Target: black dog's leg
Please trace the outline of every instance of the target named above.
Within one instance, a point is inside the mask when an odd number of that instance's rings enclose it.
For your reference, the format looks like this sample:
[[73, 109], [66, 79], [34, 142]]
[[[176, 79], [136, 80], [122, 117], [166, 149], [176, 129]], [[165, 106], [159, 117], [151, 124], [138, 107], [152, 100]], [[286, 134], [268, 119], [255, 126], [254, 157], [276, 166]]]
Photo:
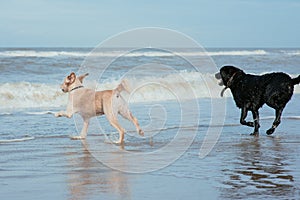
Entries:
[[254, 110], [256, 111], [252, 111], [253, 118], [254, 122], [254, 131], [251, 135], [259, 136], [257, 135], [259, 135], [259, 130], [260, 126], [259, 121], [259, 114], [258, 110]]
[[276, 109], [276, 117], [271, 128], [269, 130], [268, 129], [266, 133], [269, 135], [273, 134], [275, 130], [281, 122], [281, 117], [283, 109], [283, 108], [279, 109]]
[[246, 122], [245, 120], [247, 116], [248, 111], [244, 106], [241, 111], [241, 115], [240, 122], [242, 125], [251, 126], [249, 127], [254, 127], [254, 126], [253, 122]]

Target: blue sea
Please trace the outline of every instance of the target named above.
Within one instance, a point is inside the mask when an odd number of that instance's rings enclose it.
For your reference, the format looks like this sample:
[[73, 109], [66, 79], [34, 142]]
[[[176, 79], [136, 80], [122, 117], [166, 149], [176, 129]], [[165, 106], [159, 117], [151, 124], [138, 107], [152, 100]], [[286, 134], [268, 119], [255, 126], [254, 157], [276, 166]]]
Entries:
[[[172, 199], [260, 199], [300, 199], [300, 132], [300, 86], [295, 86], [294, 95], [284, 110], [281, 124], [272, 136], [268, 136], [264, 133], [272, 124], [275, 111], [265, 105], [260, 111], [261, 119], [260, 137], [249, 136], [253, 128], [241, 126], [239, 122], [240, 111], [236, 107], [228, 89], [225, 94], [225, 99], [220, 97], [221, 88], [214, 76], [221, 66], [228, 64], [242, 68], [247, 73], [260, 74], [278, 71], [284, 71], [294, 78], [300, 74], [300, 49], [230, 48], [208, 48], [205, 52], [194, 49], [177, 49], [173, 52], [149, 47], [144, 49], [131, 50], [112, 48], [94, 50], [90, 48], [0, 48], [0, 199]], [[145, 132], [145, 137], [138, 136], [133, 125], [120, 118], [120, 122], [127, 130], [124, 147], [109, 143], [119, 135], [103, 116], [92, 119], [86, 141], [70, 140], [70, 136], [78, 135], [81, 129], [81, 119], [77, 114], [71, 119], [54, 117], [54, 113], [66, 108], [68, 96], [60, 90], [60, 85], [65, 77], [72, 72], [79, 74], [88, 72], [89, 76], [84, 80], [84, 86], [98, 90], [114, 89], [123, 78], [127, 80], [131, 89], [131, 94], [124, 94], [132, 112], [138, 119]]]

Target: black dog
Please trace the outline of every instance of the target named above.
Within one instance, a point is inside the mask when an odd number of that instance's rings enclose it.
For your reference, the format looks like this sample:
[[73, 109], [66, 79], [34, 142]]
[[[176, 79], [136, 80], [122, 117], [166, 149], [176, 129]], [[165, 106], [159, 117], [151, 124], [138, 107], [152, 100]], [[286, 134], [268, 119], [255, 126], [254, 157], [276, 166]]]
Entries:
[[[240, 123], [247, 126], [254, 127], [254, 132], [250, 135], [258, 135], [260, 126], [259, 121], [259, 110], [265, 103], [276, 110], [276, 117], [271, 128], [265, 132], [269, 135], [272, 134], [280, 123], [281, 114], [286, 105], [291, 98], [293, 94], [294, 89], [294, 85], [299, 84], [300, 82], [300, 75], [296, 78], [293, 79], [288, 75], [282, 72], [265, 74], [260, 76], [256, 75], [247, 74], [242, 70], [233, 66], [225, 66], [220, 69], [220, 72], [214, 76], [218, 79], [222, 79], [222, 83], [219, 84], [225, 86], [221, 93], [222, 97], [224, 92], [227, 88], [230, 88], [237, 107], [241, 108], [241, 112]], [[254, 122], [249, 122], [245, 121], [248, 111], [252, 112]]]

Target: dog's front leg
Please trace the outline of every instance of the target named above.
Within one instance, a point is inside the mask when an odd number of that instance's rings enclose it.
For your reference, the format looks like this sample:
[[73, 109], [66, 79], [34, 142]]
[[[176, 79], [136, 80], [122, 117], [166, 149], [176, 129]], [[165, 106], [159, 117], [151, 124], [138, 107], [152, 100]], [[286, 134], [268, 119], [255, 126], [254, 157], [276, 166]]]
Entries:
[[246, 120], [245, 120], [247, 116], [248, 111], [246, 107], [245, 106], [241, 109], [241, 113], [240, 122], [243, 126], [244, 125], [252, 127], [254, 127], [254, 126], [253, 122], [246, 122]]
[[55, 117], [64, 117], [71, 118], [73, 114], [73, 112], [71, 108], [69, 106], [66, 111], [62, 111], [55, 113]]
[[81, 139], [85, 139], [87, 135], [88, 128], [89, 124], [89, 120], [84, 120], [83, 127], [80, 134]]
[[89, 124], [89, 119], [84, 119], [83, 126], [83, 127], [79, 136], [70, 137], [72, 138], [70, 139], [77, 140], [84, 140], [86, 138]]
[[256, 111], [252, 111], [253, 118], [254, 122], [254, 132], [250, 135], [258, 136], [259, 134], [259, 130], [260, 126], [259, 121], [259, 114], [258, 110], [254, 110]]

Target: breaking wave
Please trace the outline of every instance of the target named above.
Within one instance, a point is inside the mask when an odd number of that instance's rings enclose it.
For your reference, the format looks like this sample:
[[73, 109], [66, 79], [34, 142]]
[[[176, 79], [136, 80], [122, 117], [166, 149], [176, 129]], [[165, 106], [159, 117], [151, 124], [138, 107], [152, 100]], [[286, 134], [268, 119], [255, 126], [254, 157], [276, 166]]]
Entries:
[[16, 83], [8, 83], [0, 84], [0, 99], [1, 103], [0, 105], [0, 109], [28, 108], [49, 107], [54, 107], [61, 106], [66, 104], [67, 97], [59, 90], [59, 86], [55, 85], [40, 84], [36, 83], [22, 82], [18, 82]]
[[[128, 82], [132, 91], [130, 98], [130, 102], [143, 102], [156, 101], [175, 100], [179, 95], [187, 98], [194, 98], [211, 97], [207, 87], [213, 87], [218, 84], [216, 79], [215, 79], [213, 74], [203, 74], [196, 72], [181, 72], [176, 74], [171, 74], [167, 76], [158, 78], [154, 77], [148, 77], [141, 79], [135, 78], [127, 79]], [[29, 108], [37, 108], [41, 107], [48, 108], [65, 106], [67, 103], [68, 95], [63, 93], [60, 89], [58, 85], [45, 84], [25, 82], [18, 82], [14, 83], [8, 83], [0, 84], [0, 109]], [[120, 80], [116, 80], [96, 85], [97, 90], [106, 90], [115, 88], [120, 82]], [[86, 81], [85, 86], [88, 88], [92, 88], [93, 84]], [[187, 87], [191, 88], [194, 92], [194, 94], [187, 94]], [[222, 90], [219, 86], [216, 90]], [[30, 113], [33, 114], [40, 114], [38, 113]]]
[[0, 53], [0, 57], [83, 57], [89, 55], [85, 52], [67, 51], [45, 51], [27, 50], [10, 50], [6, 51], [1, 51]]
[[[149, 50], [135, 51], [128, 53], [121, 51], [114, 50], [97, 52], [90, 53], [89, 51], [59, 51], [51, 50], [47, 51], [29, 50], [8, 50], [4, 51], [0, 51], [0, 57], [84, 57], [88, 56], [111, 57], [115, 57], [120, 55], [127, 57], [139, 57], [143, 56], [148, 57], [168, 57], [176, 55], [187, 56], [236, 56], [259, 55], [265, 55], [269, 53], [264, 50], [233, 50], [211, 51], [204, 52], [202, 51], [175, 51], [174, 54], [164, 51], [157, 51]], [[124, 56], [122, 53], [126, 53]], [[287, 54], [290, 52], [286, 52]]]
[[[180, 72], [160, 77], [126, 78], [128, 85], [131, 92], [128, 100], [133, 103], [138, 102], [169, 101], [167, 100], [185, 100], [197, 98], [220, 98], [220, 93], [223, 88], [218, 85], [218, 80], [215, 79], [214, 74], [205, 74], [198, 72]], [[59, 85], [52, 84], [45, 84], [25, 82], [18, 82], [16, 83], [8, 83], [0, 84], [0, 109], [29, 108], [49, 108], [66, 106], [68, 97], [69, 96], [60, 90]], [[101, 90], [114, 89], [120, 82], [120, 80], [115, 80], [95, 85], [95, 84], [87, 81], [84, 85], [88, 88], [97, 88], [97, 90]], [[300, 89], [298, 85], [295, 88], [295, 93], [300, 93]], [[229, 90], [225, 92], [225, 96], [229, 97], [231, 94]], [[47, 112], [42, 114], [53, 114], [51, 111], [44, 111]], [[29, 113], [27, 114], [36, 115], [41, 114], [37, 112], [38, 113]], [[6, 115], [10, 113], [3, 112], [2, 115]]]

